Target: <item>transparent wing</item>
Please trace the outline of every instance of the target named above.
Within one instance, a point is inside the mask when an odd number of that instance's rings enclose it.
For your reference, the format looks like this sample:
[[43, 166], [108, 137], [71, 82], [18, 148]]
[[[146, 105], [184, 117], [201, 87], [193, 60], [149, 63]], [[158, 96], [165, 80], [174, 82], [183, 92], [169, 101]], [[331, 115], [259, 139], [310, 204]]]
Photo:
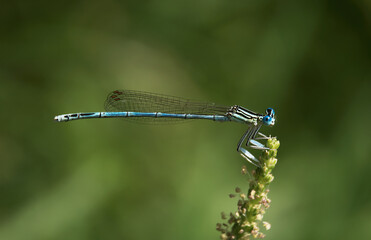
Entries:
[[[129, 90], [117, 90], [112, 92], [108, 95], [104, 106], [106, 111], [113, 112], [159, 112], [166, 113], [185, 114], [183, 113], [191, 114], [214, 115], [225, 115], [231, 107], [218, 105], [211, 103], [205, 103], [195, 102], [187, 99], [159, 94]], [[128, 118], [125, 120], [131, 120], [149, 123], [174, 122], [179, 122], [184, 121], [187, 119], [169, 118], [150, 118], [140, 117], [138, 118]]]

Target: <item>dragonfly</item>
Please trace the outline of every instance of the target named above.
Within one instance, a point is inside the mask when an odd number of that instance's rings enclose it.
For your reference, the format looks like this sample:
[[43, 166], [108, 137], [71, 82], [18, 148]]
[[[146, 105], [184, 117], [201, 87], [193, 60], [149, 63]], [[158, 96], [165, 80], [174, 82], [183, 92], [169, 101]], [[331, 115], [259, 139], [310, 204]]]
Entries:
[[257, 167], [261, 167], [260, 161], [251, 153], [246, 148], [262, 150], [270, 150], [258, 140], [265, 140], [269, 138], [259, 131], [262, 126], [275, 126], [275, 111], [271, 108], [267, 108], [264, 114], [256, 113], [238, 105], [228, 106], [224, 106], [213, 103], [208, 103], [198, 102], [183, 98], [147, 92], [130, 90], [115, 90], [108, 95], [104, 105], [106, 112], [88, 112], [64, 114], [55, 116], [54, 120], [58, 122], [64, 122], [81, 119], [108, 118], [120, 118], [145, 123], [172, 123], [195, 119], [211, 120], [217, 122], [236, 122], [246, 124], [248, 128], [239, 141], [237, 145], [237, 152], [249, 162]]

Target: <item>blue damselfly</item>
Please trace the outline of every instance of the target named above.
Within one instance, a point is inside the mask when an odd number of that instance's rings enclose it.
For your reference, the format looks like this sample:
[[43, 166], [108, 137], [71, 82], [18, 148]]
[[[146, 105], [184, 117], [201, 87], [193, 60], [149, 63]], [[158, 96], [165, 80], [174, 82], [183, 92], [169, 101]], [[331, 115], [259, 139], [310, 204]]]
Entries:
[[186, 99], [159, 94], [129, 90], [117, 90], [110, 93], [107, 98], [105, 104], [106, 112], [97, 112], [75, 113], [59, 115], [54, 118], [55, 121], [62, 122], [80, 119], [99, 118], [122, 118], [130, 120], [141, 121], [149, 123], [160, 123], [180, 121], [191, 119], [202, 119], [220, 122], [237, 122], [247, 124], [249, 127], [238, 143], [237, 150], [243, 157], [256, 166], [260, 166], [259, 160], [242, 146], [245, 141], [247, 147], [260, 150], [268, 150], [265, 146], [256, 140], [267, 139], [265, 135], [259, 132], [262, 125], [271, 126], [275, 125], [275, 111], [271, 108], [267, 108], [265, 114], [261, 114], [253, 112], [243, 107], [236, 105], [230, 107], [219, 105], [212, 103], [203, 103], [191, 101]]

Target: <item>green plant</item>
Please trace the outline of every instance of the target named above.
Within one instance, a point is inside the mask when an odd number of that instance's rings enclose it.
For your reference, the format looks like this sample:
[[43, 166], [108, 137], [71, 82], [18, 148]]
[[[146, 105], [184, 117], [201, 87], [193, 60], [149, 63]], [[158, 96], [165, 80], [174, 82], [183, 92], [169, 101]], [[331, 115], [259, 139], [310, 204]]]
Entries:
[[[268, 197], [269, 188], [268, 188], [269, 184], [273, 181], [274, 177], [271, 173], [277, 162], [276, 155], [277, 157], [277, 150], [280, 144], [277, 139], [272, 137], [267, 140], [266, 146], [270, 149], [262, 152], [260, 159], [261, 166], [252, 171], [249, 187], [247, 194], [241, 193], [241, 189], [237, 187], [234, 191], [240, 196], [237, 204], [238, 210], [234, 213], [230, 213], [227, 223], [217, 223], [217, 230], [221, 232], [221, 239], [226, 240], [238, 239], [245, 240], [252, 238], [264, 238], [265, 236], [260, 230], [259, 225], [262, 224], [266, 230], [270, 230], [270, 225], [268, 222], [262, 221], [266, 209], [269, 208], [271, 201]], [[242, 166], [242, 174], [245, 175], [248, 173], [247, 166]], [[222, 219], [227, 219], [226, 215], [222, 212]], [[235, 197], [237, 194], [230, 194], [230, 197]]]

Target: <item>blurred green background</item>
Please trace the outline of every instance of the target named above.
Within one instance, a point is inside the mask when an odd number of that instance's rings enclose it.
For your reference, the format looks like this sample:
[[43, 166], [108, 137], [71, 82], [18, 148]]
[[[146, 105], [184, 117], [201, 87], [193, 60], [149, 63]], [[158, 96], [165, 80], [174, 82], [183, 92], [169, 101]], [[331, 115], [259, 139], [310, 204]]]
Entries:
[[275, 128], [263, 128], [262, 132], [278, 137], [281, 143], [270, 195], [272, 203], [264, 219], [273, 225], [266, 239], [371, 239], [370, 137], [371, 97], [371, 2], [366, 0], [344, 1], [202, 0], [172, 1], [101, 1], [2, 1], [0, 5], [0, 125], [0, 240], [87, 239], [220, 239], [214, 225], [220, 221], [220, 212], [236, 210], [236, 199], [229, 199], [228, 195], [237, 185], [246, 191], [249, 183], [239, 172], [245, 161], [235, 150], [238, 140], [246, 129], [245, 125], [199, 121], [166, 126], [134, 124], [116, 119], [102, 119], [60, 123], [53, 122], [54, 115], [65, 113], [103, 110], [103, 104], [108, 92], [118, 89], [130, 89], [154, 92], [229, 105], [239, 104], [259, 113], [272, 106], [278, 114]]

